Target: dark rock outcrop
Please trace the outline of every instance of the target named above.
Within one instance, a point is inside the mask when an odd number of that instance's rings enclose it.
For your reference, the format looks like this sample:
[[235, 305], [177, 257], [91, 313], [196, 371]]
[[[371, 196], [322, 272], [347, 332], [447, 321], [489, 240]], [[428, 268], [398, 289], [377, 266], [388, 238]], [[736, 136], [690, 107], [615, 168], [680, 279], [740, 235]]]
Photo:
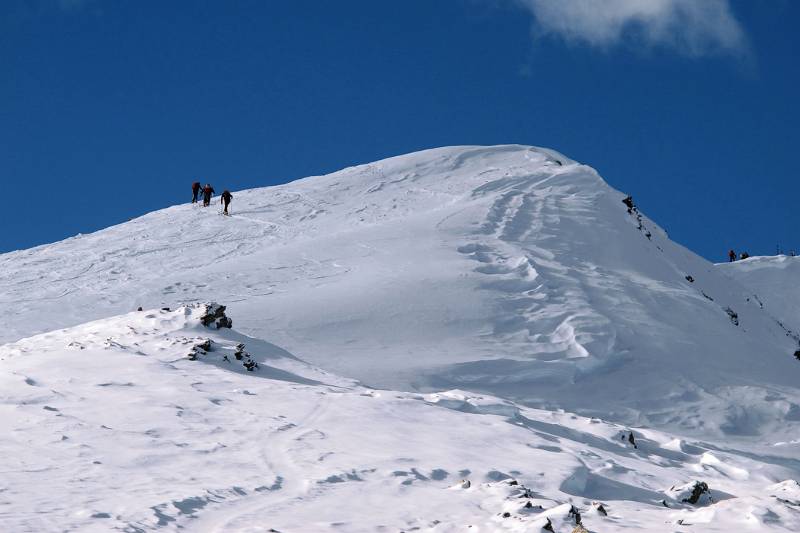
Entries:
[[204, 313], [200, 318], [202, 324], [207, 327], [212, 327], [216, 329], [227, 328], [232, 328], [232, 320], [225, 315], [226, 306], [215, 303], [210, 303], [205, 305], [205, 309]]
[[687, 503], [693, 505], [706, 505], [714, 502], [710, 489], [706, 482], [700, 481], [693, 481], [683, 485], [671, 487], [668, 492], [672, 496], [673, 500], [682, 503]]
[[190, 360], [196, 360], [200, 355], [204, 355], [212, 350], [212, 341], [209, 339], [205, 339], [205, 340], [197, 344], [192, 347], [188, 356]]
[[731, 321], [734, 325], [738, 326], [739, 324], [738, 314], [733, 310], [729, 307], [725, 308], [725, 310]]
[[705, 482], [696, 482], [692, 489], [691, 495], [689, 497], [682, 500], [685, 503], [695, 504], [699, 502], [702, 495], [706, 494], [710, 494], [708, 486]]

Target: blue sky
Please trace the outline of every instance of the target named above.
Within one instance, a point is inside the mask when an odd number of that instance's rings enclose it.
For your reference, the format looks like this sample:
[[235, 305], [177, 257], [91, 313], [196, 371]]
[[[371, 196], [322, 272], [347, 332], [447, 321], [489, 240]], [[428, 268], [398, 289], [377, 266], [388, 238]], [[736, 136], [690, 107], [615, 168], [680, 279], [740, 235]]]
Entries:
[[0, 5], [0, 172], [6, 199], [1, 214], [0, 252], [23, 248], [93, 231], [187, 199], [195, 177], [232, 190], [275, 184], [411, 151], [443, 145], [520, 143], [551, 147], [598, 169], [611, 185], [634, 196], [643, 211], [668, 230], [671, 237], [711, 260], [723, 260], [730, 246], [757, 254], [774, 254], [776, 245], [799, 249], [797, 200], [798, 107], [800, 2], [743, 0], [606, 0], [601, 11], [596, 0], [516, 0], [292, 1], [5, 0]]

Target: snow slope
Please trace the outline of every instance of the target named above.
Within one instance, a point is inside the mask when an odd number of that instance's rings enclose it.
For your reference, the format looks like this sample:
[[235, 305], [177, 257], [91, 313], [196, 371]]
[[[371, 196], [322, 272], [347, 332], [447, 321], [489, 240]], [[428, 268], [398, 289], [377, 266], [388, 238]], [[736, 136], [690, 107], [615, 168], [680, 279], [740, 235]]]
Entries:
[[741, 436], [769, 434], [776, 440], [789, 440], [798, 427], [785, 416], [800, 409], [796, 385], [800, 367], [791, 355], [797, 347], [775, 320], [750, 298], [750, 292], [691, 252], [671, 242], [659, 227], [636, 211], [627, 213], [622, 194], [609, 187], [592, 169], [549, 150], [513, 145], [493, 147], [452, 147], [419, 152], [279, 186], [235, 193], [232, 218], [217, 216], [216, 209], [181, 204], [90, 235], [0, 256], [0, 303], [14, 309], [0, 336], [7, 341], [136, 309], [214, 299], [226, 303], [237, 316], [237, 327], [248, 335], [269, 340], [313, 364], [377, 387], [425, 391], [457, 388], [483, 392], [540, 407], [560, 408], [621, 422], [677, 429], [688, 434]]
[[[794, 260], [760, 258], [716, 267], [676, 243], [589, 168], [548, 149], [514, 146], [444, 148], [415, 153], [279, 186], [234, 193], [233, 217], [218, 216], [217, 208], [177, 205], [90, 235], [0, 256], [0, 303], [5, 311], [0, 350], [0, 506], [0, 531], [434, 531], [574, 531], [578, 515], [588, 531], [678, 531], [691, 524], [701, 531], [799, 530], [800, 414], [795, 308], [788, 283]], [[210, 330], [201, 325], [198, 302], [226, 303], [236, 330]], [[712, 491], [689, 503], [696, 481], [706, 483]], [[250, 356], [234, 356], [241, 342]]]
[[753, 292], [755, 297], [761, 302], [767, 311], [777, 317], [789, 328], [794, 332], [800, 332], [800, 257], [780, 256], [753, 257], [731, 263], [717, 264], [717, 268]]
[[[572, 533], [578, 519], [591, 532], [700, 530], [705, 531], [797, 531], [800, 526], [800, 487], [791, 479], [800, 473], [798, 460], [710, 442], [688, 441], [657, 430], [632, 428], [564, 413], [522, 407], [504, 399], [460, 391], [426, 394], [370, 389], [312, 366], [276, 346], [229, 330], [206, 329], [200, 324], [201, 306], [135, 312], [33, 337], [0, 347], [0, 415], [5, 431], [0, 446], [0, 530], [14, 532], [84, 531], [318, 532], [333, 531], [523, 532], [541, 530]], [[233, 355], [241, 342], [259, 368], [249, 373]], [[711, 488], [696, 504], [686, 502], [697, 480]], [[209, 351], [188, 359], [193, 347], [211, 340]]]

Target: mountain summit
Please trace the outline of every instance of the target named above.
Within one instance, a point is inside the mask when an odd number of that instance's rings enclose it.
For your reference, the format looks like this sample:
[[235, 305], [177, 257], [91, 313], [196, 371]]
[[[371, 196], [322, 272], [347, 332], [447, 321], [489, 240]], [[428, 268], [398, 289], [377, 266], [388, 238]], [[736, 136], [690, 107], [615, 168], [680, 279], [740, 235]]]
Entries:
[[703, 259], [675, 243], [626, 196], [610, 187], [594, 170], [548, 149], [510, 145], [491, 147], [449, 147], [418, 152], [278, 186], [236, 192], [231, 217], [218, 216], [217, 209], [183, 203], [89, 235], [1, 256], [0, 292], [15, 316], [0, 335], [6, 341], [136, 309], [212, 300], [228, 304], [242, 332], [279, 344], [303, 359], [371, 386], [424, 391], [458, 388], [481, 391], [540, 407], [557, 407], [621, 421], [741, 435], [779, 430], [787, 410], [800, 409], [795, 390], [800, 364], [791, 356], [798, 347], [792, 332], [773, 317], [757, 296]]

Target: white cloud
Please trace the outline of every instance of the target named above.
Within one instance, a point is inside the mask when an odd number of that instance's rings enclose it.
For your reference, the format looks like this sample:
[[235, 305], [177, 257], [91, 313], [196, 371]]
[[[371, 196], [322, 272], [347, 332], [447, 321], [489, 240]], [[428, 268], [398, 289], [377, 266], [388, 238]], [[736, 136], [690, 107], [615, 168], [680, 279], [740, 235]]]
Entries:
[[696, 56], [717, 53], [744, 53], [747, 47], [745, 33], [733, 14], [728, 0], [515, 0], [534, 14], [537, 33], [558, 36], [570, 42], [582, 43], [607, 48], [629, 39], [651, 46], [670, 47], [687, 54]]

